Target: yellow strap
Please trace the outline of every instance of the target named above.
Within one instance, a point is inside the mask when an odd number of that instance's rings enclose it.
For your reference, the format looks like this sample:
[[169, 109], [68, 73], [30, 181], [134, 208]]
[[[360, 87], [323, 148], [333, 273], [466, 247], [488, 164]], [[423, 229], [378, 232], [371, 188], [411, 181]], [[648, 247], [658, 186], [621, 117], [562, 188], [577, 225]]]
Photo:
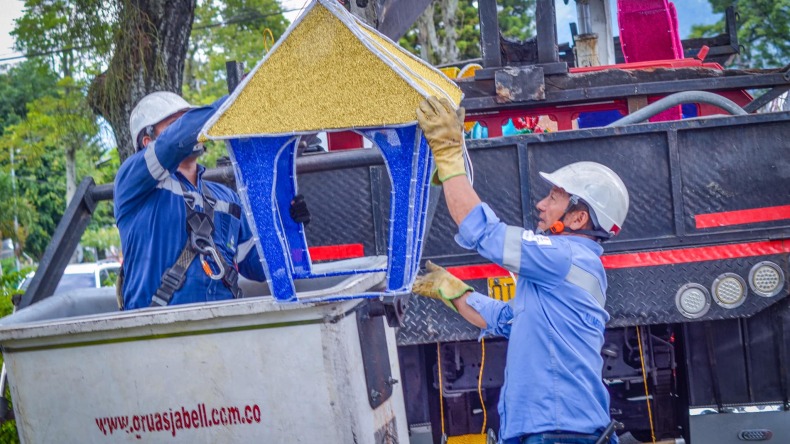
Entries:
[[646, 374], [643, 350], [641, 338], [641, 331], [639, 326], [637, 324], [636, 328], [640, 357], [645, 393], [650, 425], [652, 442], [656, 444], [656, 439], [655, 434], [650, 400]]
[[485, 360], [485, 342], [484, 338], [481, 338], [481, 362], [478, 380], [478, 393], [480, 398], [481, 406], [483, 411], [484, 419], [482, 427], [481, 434], [486, 434], [487, 416], [486, 407], [484, 403], [482, 392], [482, 387], [483, 375]]
[[441, 343], [437, 342], [437, 352], [438, 372], [439, 384], [440, 406], [440, 416], [442, 436], [446, 435], [445, 434], [444, 414], [443, 407], [443, 395], [442, 391], [443, 387], [442, 378], [441, 355], [440, 348], [440, 344]]
[[[485, 358], [485, 341], [481, 338], [481, 363], [478, 380], [478, 392], [484, 417], [482, 429], [480, 435], [462, 435], [447, 438], [447, 443], [468, 444], [485, 443], [486, 439], [487, 413], [482, 394], [482, 386]], [[440, 343], [437, 342], [437, 353], [439, 384], [440, 406], [440, 416], [442, 436], [445, 436], [445, 428], [443, 404], [443, 388], [442, 375], [441, 358]]]
[[466, 435], [461, 435], [449, 437], [448, 436], [446, 444], [487, 444], [487, 436], [479, 434], [470, 434]]

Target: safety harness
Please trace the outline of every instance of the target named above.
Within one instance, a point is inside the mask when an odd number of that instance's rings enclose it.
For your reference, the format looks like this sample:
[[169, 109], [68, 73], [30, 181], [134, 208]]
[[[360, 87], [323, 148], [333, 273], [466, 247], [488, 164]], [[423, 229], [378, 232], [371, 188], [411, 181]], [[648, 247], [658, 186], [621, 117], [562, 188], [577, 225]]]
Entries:
[[[219, 202], [207, 187], [201, 185], [198, 191], [202, 201], [203, 213], [195, 209], [197, 201], [196, 195], [188, 190], [183, 182], [179, 180], [186, 208], [187, 241], [175, 263], [163, 273], [160, 287], [156, 291], [152, 298], [151, 307], [168, 306], [174, 293], [183, 286], [189, 266], [196, 257], [200, 258], [203, 271], [213, 280], [221, 280], [230, 291], [234, 298], [242, 298], [242, 292], [238, 285], [238, 272], [234, 264], [228, 264], [222, 254], [218, 252], [213, 239], [215, 207], [219, 204], [227, 204], [227, 212], [237, 218], [241, 216], [241, 210], [239, 206], [233, 203]], [[211, 257], [214, 263], [219, 269], [216, 274], [206, 258]]]

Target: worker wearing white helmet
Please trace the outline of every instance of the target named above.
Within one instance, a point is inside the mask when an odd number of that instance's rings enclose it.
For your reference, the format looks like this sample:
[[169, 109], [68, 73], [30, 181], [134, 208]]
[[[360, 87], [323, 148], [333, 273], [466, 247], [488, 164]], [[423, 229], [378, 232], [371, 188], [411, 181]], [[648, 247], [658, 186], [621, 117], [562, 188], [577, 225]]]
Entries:
[[[478, 293], [443, 268], [428, 262], [428, 273], [417, 278], [413, 288], [415, 293], [441, 300], [481, 330], [481, 334], [509, 337], [504, 381], [499, 400], [500, 428], [499, 438], [502, 443], [541, 443], [554, 442], [595, 443], [610, 425], [608, 393], [602, 379], [603, 360], [600, 353], [609, 316], [604, 308], [607, 282], [600, 256], [603, 251], [600, 243], [619, 234], [629, 207], [628, 191], [619, 176], [606, 166], [592, 162], [577, 162], [540, 176], [553, 186], [548, 195], [536, 205], [539, 215], [536, 232], [502, 223], [489, 206], [481, 201], [466, 176], [462, 144], [463, 109], [456, 111], [448, 101], [431, 98], [422, 103], [417, 112], [419, 123], [430, 146], [437, 166], [436, 176], [442, 183], [450, 215], [460, 228], [456, 240], [462, 247], [473, 250], [516, 275], [516, 297], [508, 304]], [[604, 442], [617, 442], [617, 437], [613, 435]]]
[[[169, 92], [156, 92], [143, 97], [130, 115], [130, 128], [137, 152], [125, 161], [119, 170], [115, 183], [115, 213], [124, 256], [122, 293], [121, 297], [123, 309], [128, 309], [237, 298], [242, 296], [238, 284], [239, 273], [250, 279], [262, 281], [266, 279], [247, 219], [242, 217], [241, 202], [237, 194], [224, 185], [202, 179], [205, 168], [196, 162], [203, 149], [197, 140], [198, 132], [224, 101], [225, 97], [206, 107], [194, 107], [176, 94]], [[302, 199], [297, 199], [290, 212], [296, 222], [305, 223], [311, 218]]]
[[[129, 128], [132, 135], [135, 151], [138, 151], [147, 145], [147, 142], [155, 139], [155, 125], [162, 123], [161, 127], [165, 127], [164, 121], [172, 117], [176, 118], [188, 110], [193, 108], [189, 103], [180, 96], [174, 93], [165, 91], [150, 93], [139, 101], [133, 110], [130, 116]], [[143, 137], [148, 137], [148, 141], [143, 142]], [[164, 128], [160, 128], [160, 132]]]
[[[629, 207], [629, 198], [627, 190], [619, 176], [607, 167], [598, 163], [584, 161], [574, 163], [561, 168], [552, 173], [539, 172], [541, 177], [556, 188], [563, 191], [569, 195], [569, 206], [561, 216], [548, 227], [548, 231], [558, 235], [564, 231], [588, 235], [605, 241], [619, 232], [624, 221]], [[566, 230], [563, 222], [566, 215], [573, 210], [574, 206], [580, 207], [581, 204], [587, 206], [592, 230]], [[540, 202], [537, 209], [541, 209]]]

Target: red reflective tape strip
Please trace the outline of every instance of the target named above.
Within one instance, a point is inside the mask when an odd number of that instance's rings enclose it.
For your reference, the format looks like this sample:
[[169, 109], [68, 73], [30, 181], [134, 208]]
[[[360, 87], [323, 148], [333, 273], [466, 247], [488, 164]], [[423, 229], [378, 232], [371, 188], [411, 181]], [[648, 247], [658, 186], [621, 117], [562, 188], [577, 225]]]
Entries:
[[[605, 268], [609, 269], [630, 268], [665, 265], [758, 256], [790, 253], [790, 244], [783, 241], [766, 241], [749, 243], [670, 250], [651, 252], [608, 255], [601, 258]], [[509, 276], [509, 271], [495, 264], [486, 264], [484, 265], [475, 265], [448, 267], [447, 270], [456, 277], [463, 280], [474, 280]]]
[[491, 277], [505, 277], [510, 275], [507, 270], [495, 264], [488, 264], [484, 265], [475, 265], [465, 266], [447, 267], [447, 270], [456, 277], [462, 280], [468, 280], [485, 279]]
[[782, 241], [767, 241], [738, 244], [691, 248], [650, 252], [608, 255], [601, 258], [605, 268], [612, 269], [654, 266], [727, 259], [787, 253], [790, 252], [790, 244], [786, 244]]
[[696, 229], [710, 228], [753, 223], [790, 219], [790, 205], [777, 206], [725, 212], [695, 215]]
[[355, 258], [364, 256], [364, 249], [362, 244], [341, 244], [343, 245], [321, 246], [309, 247], [309, 253], [312, 261], [338, 260], [343, 259]]

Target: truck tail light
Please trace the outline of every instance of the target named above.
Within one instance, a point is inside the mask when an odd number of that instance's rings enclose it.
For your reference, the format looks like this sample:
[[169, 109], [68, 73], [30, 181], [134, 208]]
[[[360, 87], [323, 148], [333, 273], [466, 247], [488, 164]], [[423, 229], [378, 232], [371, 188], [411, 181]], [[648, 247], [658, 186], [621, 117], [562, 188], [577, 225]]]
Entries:
[[756, 294], [763, 297], [772, 297], [776, 295], [783, 289], [785, 277], [781, 268], [775, 263], [768, 261], [763, 261], [753, 266], [749, 273], [749, 285], [752, 291]]
[[704, 316], [710, 308], [711, 303], [711, 299], [710, 295], [705, 287], [696, 283], [688, 283], [680, 287], [676, 295], [675, 301], [677, 308], [683, 316], [691, 319], [695, 319]]
[[714, 301], [720, 306], [727, 309], [732, 309], [738, 307], [744, 303], [747, 292], [747, 287], [746, 283], [742, 277], [734, 273], [723, 273], [714, 280], [711, 289]]

